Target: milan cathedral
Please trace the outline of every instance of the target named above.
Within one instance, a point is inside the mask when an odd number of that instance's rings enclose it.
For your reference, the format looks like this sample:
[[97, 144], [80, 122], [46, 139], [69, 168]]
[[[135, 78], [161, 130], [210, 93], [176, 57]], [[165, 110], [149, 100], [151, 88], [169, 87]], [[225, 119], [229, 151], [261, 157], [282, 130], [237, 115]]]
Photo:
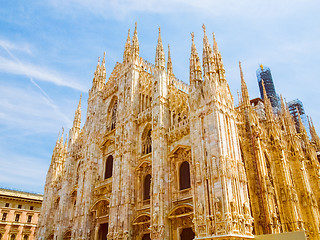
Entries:
[[37, 239], [141, 240], [184, 240], [199, 239], [232, 240], [253, 239], [255, 235], [302, 231], [312, 240], [319, 239], [320, 205], [320, 167], [319, 163], [320, 141], [310, 118], [309, 124], [312, 138], [310, 140], [300, 118], [300, 128], [299, 133], [285, 103], [281, 98], [281, 109], [274, 114], [269, 98], [250, 100], [240, 63], [241, 90], [239, 104], [236, 108], [226, 78], [221, 55], [214, 37], [212, 47], [204, 26], [202, 65], [192, 36], [190, 63], [190, 83], [186, 84], [174, 76], [169, 48], [166, 62], [160, 31], [157, 44], [154, 65], [139, 57], [139, 45], [136, 25], [132, 38], [129, 30], [121, 64], [117, 62], [110, 76], [106, 79], [105, 57], [97, 65], [89, 94], [86, 120], [81, 129], [81, 97], [68, 139], [64, 140], [63, 134], [56, 142], [46, 180], [43, 205], [38, 226]]

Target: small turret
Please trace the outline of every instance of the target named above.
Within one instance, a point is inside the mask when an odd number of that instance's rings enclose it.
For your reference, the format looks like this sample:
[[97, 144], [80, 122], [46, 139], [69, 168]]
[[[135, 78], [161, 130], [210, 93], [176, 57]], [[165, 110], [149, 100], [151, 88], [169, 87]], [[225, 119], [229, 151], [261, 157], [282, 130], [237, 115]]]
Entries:
[[126, 63], [130, 62], [131, 60], [132, 55], [131, 48], [132, 48], [130, 40], [130, 30], [129, 28], [128, 33], [127, 40], [125, 46], [125, 48], [123, 56], [123, 62]]
[[137, 23], [135, 23], [135, 27], [134, 34], [132, 40], [132, 53], [133, 59], [138, 59], [139, 57], [139, 44], [137, 30]]
[[159, 29], [158, 41], [157, 45], [156, 50], [155, 64], [156, 68], [160, 69], [161, 70], [165, 70], [165, 56], [162, 42], [161, 35], [160, 26]]

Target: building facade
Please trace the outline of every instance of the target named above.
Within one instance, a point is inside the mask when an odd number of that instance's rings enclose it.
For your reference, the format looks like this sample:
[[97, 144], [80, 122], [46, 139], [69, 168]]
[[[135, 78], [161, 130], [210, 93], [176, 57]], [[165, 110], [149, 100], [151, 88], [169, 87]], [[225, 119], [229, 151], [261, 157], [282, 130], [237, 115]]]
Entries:
[[159, 34], [154, 65], [139, 57], [139, 45], [136, 27], [131, 41], [129, 30], [122, 61], [116, 64], [110, 77], [106, 80], [105, 57], [97, 66], [89, 94], [86, 121], [80, 128], [81, 112], [81, 97], [68, 139], [58, 138], [53, 152], [51, 164], [47, 176], [37, 239], [92, 239], [177, 240], [206, 239], [229, 240], [251, 239], [257, 234], [303, 231], [312, 239], [319, 239], [319, 178], [320, 168], [315, 149], [320, 142], [316, 131], [311, 143], [303, 130], [297, 133], [292, 119], [286, 107], [278, 117], [273, 114], [269, 99], [250, 103], [243, 75], [241, 70], [242, 93], [240, 104], [236, 109], [226, 78], [222, 59], [215, 38], [211, 47], [204, 25], [202, 65], [192, 36], [190, 67], [190, 84], [183, 83], [174, 76], [169, 48], [166, 62], [159, 28]]
[[274, 112], [277, 112], [278, 111], [280, 107], [280, 103], [279, 98], [276, 92], [272, 77], [270, 68], [266, 67], [261, 64], [260, 66], [261, 67], [257, 69], [256, 73], [259, 87], [260, 93], [261, 98], [264, 99], [265, 97], [264, 93], [263, 92], [263, 86], [266, 90], [266, 93], [269, 99], [274, 110]]
[[0, 189], [0, 240], [31, 240], [35, 239], [36, 226], [38, 221], [39, 216], [43, 197], [42, 195], [12, 190], [4, 189]]

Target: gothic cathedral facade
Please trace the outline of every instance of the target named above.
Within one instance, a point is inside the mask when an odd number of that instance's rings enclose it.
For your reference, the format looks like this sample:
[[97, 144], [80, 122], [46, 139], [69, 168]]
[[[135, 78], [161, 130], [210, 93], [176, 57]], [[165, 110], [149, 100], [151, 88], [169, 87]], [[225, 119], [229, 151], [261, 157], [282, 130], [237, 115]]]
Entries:
[[58, 138], [46, 180], [43, 205], [38, 226], [37, 239], [139, 240], [176, 240], [207, 239], [228, 240], [253, 239], [254, 235], [298, 231], [305, 231], [309, 239], [319, 239], [320, 167], [317, 155], [320, 150], [320, 140], [311, 121], [310, 125], [312, 140], [309, 139], [304, 128], [298, 133], [284, 101], [280, 113], [274, 114], [269, 100], [250, 102], [246, 85], [240, 65], [242, 91], [239, 106], [235, 106], [226, 78], [221, 56], [215, 38], [211, 47], [204, 27], [202, 67], [195, 45], [193, 33], [190, 60], [190, 85], [178, 80], [173, 73], [170, 51], [166, 62], [159, 28], [159, 34], [154, 65], [139, 57], [139, 45], [136, 27], [131, 41], [129, 31], [122, 62], [117, 64], [106, 81], [105, 57], [97, 66], [89, 94], [86, 121], [80, 129], [81, 111], [81, 97], [68, 139]]

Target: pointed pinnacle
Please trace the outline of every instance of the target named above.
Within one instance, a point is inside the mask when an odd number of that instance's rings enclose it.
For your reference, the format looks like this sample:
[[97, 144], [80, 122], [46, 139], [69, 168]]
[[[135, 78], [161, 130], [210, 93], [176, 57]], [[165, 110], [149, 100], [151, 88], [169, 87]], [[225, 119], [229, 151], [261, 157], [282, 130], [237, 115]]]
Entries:
[[161, 42], [162, 44], [161, 34], [161, 30], [159, 26], [158, 31], [158, 43]]
[[271, 118], [273, 116], [271, 103], [270, 100], [267, 95], [263, 79], [262, 81], [263, 92], [264, 100], [265, 110], [267, 118]]
[[104, 67], [105, 63], [105, 60], [106, 52], [104, 52], [103, 61], [102, 59], [102, 64]]
[[157, 67], [164, 70], [165, 68], [165, 58], [162, 42], [161, 35], [161, 31], [159, 26], [158, 44], [157, 42], [156, 53], [155, 63], [156, 67]]
[[206, 28], [204, 23], [202, 26], [205, 36], [206, 34]]
[[167, 71], [169, 75], [173, 75], [172, 67], [172, 63], [170, 50], [170, 46], [168, 43], [168, 54], [167, 67]]
[[213, 36], [213, 47], [214, 53], [218, 53], [219, 52], [218, 45], [216, 41], [214, 32], [212, 32]]
[[137, 35], [137, 22], [135, 22], [135, 26], [134, 35]]
[[239, 60], [239, 65], [241, 81], [241, 85], [242, 99], [243, 103], [247, 106], [250, 105], [250, 101], [247, 87], [246, 82], [245, 82], [243, 73], [241, 63]]

